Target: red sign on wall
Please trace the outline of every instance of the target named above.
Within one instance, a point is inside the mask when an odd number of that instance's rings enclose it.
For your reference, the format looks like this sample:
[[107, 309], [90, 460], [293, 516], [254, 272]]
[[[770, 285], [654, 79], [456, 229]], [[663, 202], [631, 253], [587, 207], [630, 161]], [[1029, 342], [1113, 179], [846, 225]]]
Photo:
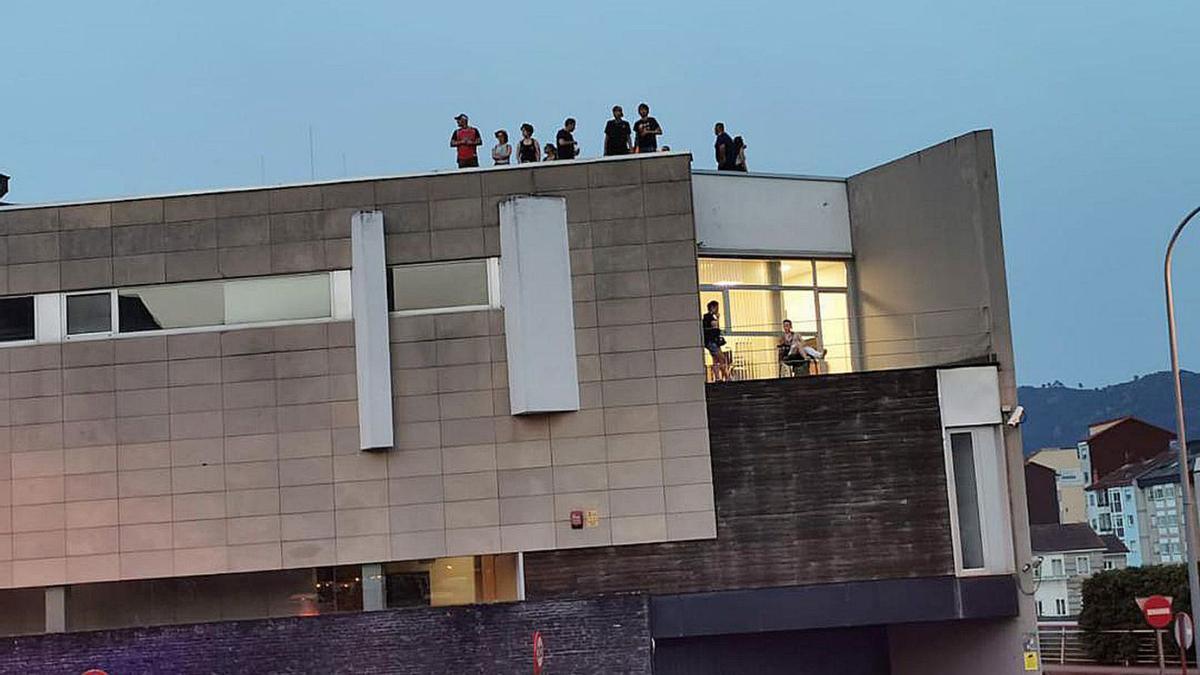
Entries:
[[533, 669], [534, 675], [542, 675], [545, 658], [545, 648], [543, 639], [540, 631], [534, 631], [532, 641], [533, 649]]

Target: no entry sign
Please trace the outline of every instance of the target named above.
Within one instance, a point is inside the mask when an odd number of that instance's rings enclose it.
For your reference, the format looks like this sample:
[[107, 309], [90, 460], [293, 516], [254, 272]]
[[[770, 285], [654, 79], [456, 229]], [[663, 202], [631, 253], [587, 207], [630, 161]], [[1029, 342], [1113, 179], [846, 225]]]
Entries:
[[1172, 598], [1168, 596], [1153, 595], [1147, 598], [1137, 598], [1136, 600], [1147, 622], [1152, 628], [1161, 629], [1169, 625], [1173, 618], [1171, 607]]
[[544, 667], [545, 657], [545, 648], [543, 639], [540, 631], [534, 631], [532, 640], [533, 646], [533, 657], [534, 675], [542, 675]]

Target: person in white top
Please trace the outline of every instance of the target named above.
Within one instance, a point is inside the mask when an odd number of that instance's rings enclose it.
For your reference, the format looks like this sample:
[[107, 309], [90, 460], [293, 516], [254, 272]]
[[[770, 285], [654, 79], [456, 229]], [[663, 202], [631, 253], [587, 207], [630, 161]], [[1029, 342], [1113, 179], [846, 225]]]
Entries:
[[508, 141], [508, 136], [507, 131], [502, 129], [495, 132], [497, 143], [492, 150], [492, 157], [496, 166], [506, 165], [510, 164], [512, 149]]
[[783, 331], [779, 344], [783, 362], [795, 368], [801, 368], [804, 374], [809, 374], [808, 363], [819, 363], [825, 357], [825, 350], [815, 348], [807, 344], [802, 335], [793, 331], [792, 321], [784, 320], [782, 325]]

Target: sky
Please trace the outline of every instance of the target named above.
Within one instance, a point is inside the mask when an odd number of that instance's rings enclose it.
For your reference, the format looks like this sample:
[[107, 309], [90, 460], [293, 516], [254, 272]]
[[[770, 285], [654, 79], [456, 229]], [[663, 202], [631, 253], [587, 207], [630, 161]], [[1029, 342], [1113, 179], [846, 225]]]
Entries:
[[[694, 0], [427, 4], [378, 0], [266, 2], [215, 0], [198, 3], [9, 0], [0, 5], [0, 171], [14, 176], [8, 201], [34, 203], [412, 172], [453, 166], [448, 141], [455, 113], [466, 112], [485, 133], [530, 122], [544, 144], [565, 116], [575, 116], [584, 155], [598, 154], [609, 107], [648, 101], [664, 129], [663, 143], [695, 151], [696, 167], [711, 168], [712, 122], [720, 120], [746, 139], [752, 171], [846, 176], [976, 128], [994, 128], [1018, 382], [1100, 386], [1168, 367], [1161, 257], [1172, 228], [1200, 199], [1200, 6], [1192, 0], [1147, 2], [769, 2], [711, 3]], [[1185, 235], [1175, 259], [1182, 365], [1200, 371], [1200, 236]]]

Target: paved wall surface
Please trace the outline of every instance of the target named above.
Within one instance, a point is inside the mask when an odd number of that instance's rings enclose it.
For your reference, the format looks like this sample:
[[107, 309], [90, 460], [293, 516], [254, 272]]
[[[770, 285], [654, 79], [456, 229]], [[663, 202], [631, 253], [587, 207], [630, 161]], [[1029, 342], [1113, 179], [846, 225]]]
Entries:
[[954, 575], [935, 370], [900, 370], [708, 385], [708, 403], [717, 515], [717, 540], [526, 554], [526, 589], [531, 598], [633, 590], [668, 593], [813, 584], [839, 581]]
[[546, 646], [545, 673], [651, 674], [652, 651], [647, 601], [640, 595], [587, 600], [534, 602], [441, 609], [427, 608], [299, 618], [230, 622], [0, 639], [0, 671], [75, 675], [93, 667], [112, 673], [374, 673], [425, 675], [431, 673], [532, 673], [532, 634], [539, 630]]
[[[712, 537], [715, 532], [697, 312], [697, 274], [688, 155], [668, 154], [414, 177], [0, 211], [0, 291], [7, 295], [349, 268], [349, 217], [358, 209], [380, 209], [384, 214], [389, 264], [500, 256], [498, 203], [513, 194], [551, 194], [566, 198], [581, 411], [516, 417], [509, 413], [503, 310], [391, 318], [396, 449], [364, 454], [358, 448], [352, 323], [338, 323], [0, 348], [0, 587], [41, 585]], [[571, 530], [570, 511], [596, 510], [597, 526]]]

